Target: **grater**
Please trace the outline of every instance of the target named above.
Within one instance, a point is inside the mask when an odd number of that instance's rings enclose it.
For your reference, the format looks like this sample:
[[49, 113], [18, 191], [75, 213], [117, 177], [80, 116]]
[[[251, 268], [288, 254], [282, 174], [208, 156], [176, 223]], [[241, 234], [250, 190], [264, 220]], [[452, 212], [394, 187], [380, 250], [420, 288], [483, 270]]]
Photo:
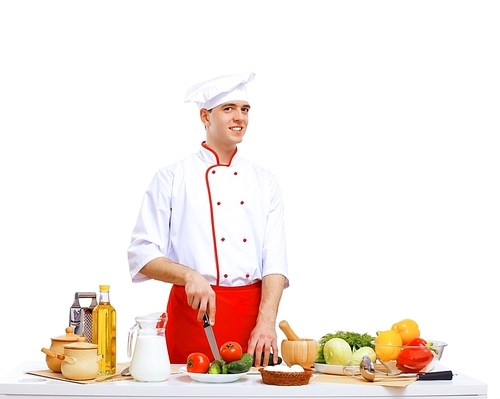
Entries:
[[[96, 296], [96, 292], [76, 292], [75, 294], [74, 301], [70, 309], [69, 322], [69, 326], [73, 328], [75, 334], [85, 336], [88, 343], [92, 343], [92, 313], [94, 308], [97, 304]], [[81, 306], [80, 301], [83, 298], [91, 300], [88, 307]]]

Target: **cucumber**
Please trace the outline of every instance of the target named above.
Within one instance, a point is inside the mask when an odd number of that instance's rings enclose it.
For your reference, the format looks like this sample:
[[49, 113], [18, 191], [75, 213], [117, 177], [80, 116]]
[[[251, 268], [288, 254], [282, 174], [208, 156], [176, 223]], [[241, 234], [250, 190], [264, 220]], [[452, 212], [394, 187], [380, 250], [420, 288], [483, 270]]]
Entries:
[[244, 353], [246, 354], [243, 354], [240, 360], [231, 362], [227, 364], [228, 373], [232, 374], [236, 374], [248, 372], [252, 366], [254, 361], [254, 356], [248, 353]]
[[[268, 363], [268, 365], [276, 365], [273, 362], [273, 355], [274, 354], [270, 353]], [[265, 355], [263, 352], [261, 356], [261, 361], [260, 366], [263, 366], [263, 362]], [[281, 364], [282, 362], [282, 358], [278, 356], [278, 360], [276, 364]]]
[[209, 370], [208, 369], [208, 374], [222, 374], [222, 365], [220, 361], [218, 360], [214, 360], [211, 364]]

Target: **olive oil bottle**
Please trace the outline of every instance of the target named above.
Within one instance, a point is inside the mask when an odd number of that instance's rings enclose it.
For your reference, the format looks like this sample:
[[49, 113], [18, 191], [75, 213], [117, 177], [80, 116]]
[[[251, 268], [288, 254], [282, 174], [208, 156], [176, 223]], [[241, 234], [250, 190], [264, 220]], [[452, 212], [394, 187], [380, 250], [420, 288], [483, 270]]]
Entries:
[[99, 375], [112, 375], [116, 373], [116, 309], [111, 305], [109, 293], [110, 285], [99, 285], [100, 292], [98, 305], [94, 309], [92, 313], [92, 342], [98, 345], [98, 354], [103, 355], [99, 362]]

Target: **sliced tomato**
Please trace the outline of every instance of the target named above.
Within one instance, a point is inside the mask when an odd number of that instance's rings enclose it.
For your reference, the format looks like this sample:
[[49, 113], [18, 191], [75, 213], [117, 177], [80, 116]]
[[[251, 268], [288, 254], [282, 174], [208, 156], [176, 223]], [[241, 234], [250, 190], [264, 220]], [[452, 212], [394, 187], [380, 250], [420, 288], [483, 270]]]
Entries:
[[220, 354], [222, 359], [227, 363], [240, 360], [243, 354], [242, 351], [242, 347], [238, 342], [232, 341], [228, 341], [220, 347]]
[[196, 352], [190, 354], [187, 359], [186, 368], [187, 372], [198, 373], [207, 373], [210, 367], [210, 362], [209, 357], [204, 354], [200, 352]]

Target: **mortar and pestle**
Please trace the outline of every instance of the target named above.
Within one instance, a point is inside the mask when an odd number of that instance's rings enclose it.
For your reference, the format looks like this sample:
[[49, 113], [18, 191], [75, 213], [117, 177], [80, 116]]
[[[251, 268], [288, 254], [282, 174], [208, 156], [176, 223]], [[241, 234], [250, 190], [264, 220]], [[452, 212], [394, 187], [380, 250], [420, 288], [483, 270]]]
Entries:
[[279, 324], [280, 329], [283, 331], [287, 339], [283, 339], [281, 343], [281, 354], [284, 362], [290, 367], [296, 363], [304, 368], [311, 368], [315, 362], [318, 352], [318, 343], [316, 340], [307, 338], [300, 338], [291, 328], [287, 321], [283, 320]]

